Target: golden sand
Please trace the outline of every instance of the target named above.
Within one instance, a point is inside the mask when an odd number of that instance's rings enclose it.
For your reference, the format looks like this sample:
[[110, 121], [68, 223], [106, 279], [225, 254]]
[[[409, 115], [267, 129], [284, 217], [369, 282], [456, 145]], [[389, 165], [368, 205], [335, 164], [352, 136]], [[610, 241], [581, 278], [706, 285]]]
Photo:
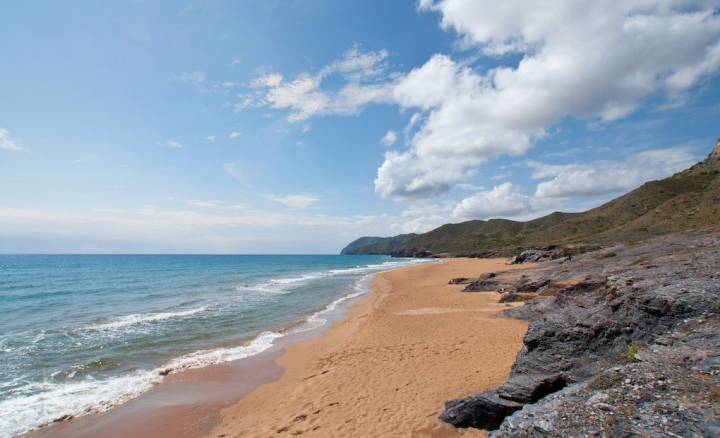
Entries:
[[300, 435], [318, 437], [425, 437], [484, 436], [484, 432], [473, 430], [458, 430], [436, 419], [446, 400], [499, 385], [507, 378], [527, 327], [526, 322], [499, 317], [498, 312], [506, 307], [497, 303], [499, 295], [495, 293], [461, 293], [462, 285], [448, 285], [448, 280], [455, 277], [475, 277], [483, 273], [511, 269], [504, 259], [449, 259], [438, 263], [417, 265], [379, 274], [369, 295], [351, 307], [346, 318], [318, 338], [290, 345], [277, 362], [287, 370], [278, 380], [262, 386], [222, 411], [222, 420], [210, 433], [210, 437], [280, 437]]

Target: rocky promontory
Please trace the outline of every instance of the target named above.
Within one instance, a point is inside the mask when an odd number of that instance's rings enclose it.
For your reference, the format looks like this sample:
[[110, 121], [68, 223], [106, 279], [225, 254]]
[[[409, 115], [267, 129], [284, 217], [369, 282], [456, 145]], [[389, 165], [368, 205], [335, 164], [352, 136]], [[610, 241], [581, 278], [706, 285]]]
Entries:
[[448, 402], [441, 419], [456, 426], [489, 429], [494, 437], [602, 436], [718, 436], [720, 427], [720, 233], [695, 233], [669, 234], [638, 245], [621, 245], [532, 265], [520, 278], [510, 271], [479, 279], [463, 279], [466, 285], [480, 284], [482, 289], [523, 295], [526, 304], [506, 311], [507, 316], [530, 320], [530, 325], [508, 381], [498, 388]]

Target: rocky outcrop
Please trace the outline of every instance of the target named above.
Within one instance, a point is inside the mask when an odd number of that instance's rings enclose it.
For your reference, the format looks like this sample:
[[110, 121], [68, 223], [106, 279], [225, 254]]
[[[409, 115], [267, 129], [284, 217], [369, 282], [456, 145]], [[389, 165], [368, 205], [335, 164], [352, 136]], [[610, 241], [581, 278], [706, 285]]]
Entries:
[[[599, 253], [587, 253], [563, 263], [556, 261], [529, 271], [524, 284], [548, 282], [538, 289], [573, 278], [584, 278], [581, 282], [559, 289], [555, 295], [534, 300], [505, 312], [510, 316], [528, 319], [530, 324], [509, 379], [497, 389], [450, 402], [441, 418], [454, 425], [491, 428], [500, 423], [497, 436], [534, 436], [527, 431], [537, 430], [548, 436], [568, 436], [573, 417], [582, 420], [583, 409], [576, 406], [579, 399], [591, 400], [588, 410], [608, 409], [601, 402], [611, 406], [591, 383], [613, 367], [630, 367], [628, 360], [641, 360], [648, 350], [645, 345], [661, 345], [666, 334], [676, 332], [681, 342], [689, 340], [683, 325], [695, 317], [707, 324], [720, 318], [720, 235], [685, 234], [665, 237], [638, 246], [613, 248], [614, 257], [608, 258]], [[712, 422], [712, 409], [686, 420], [698, 431], [706, 421]], [[654, 403], [665, 395], [654, 386], [641, 393]], [[525, 406], [502, 423], [496, 418], [518, 403]], [[707, 341], [720, 351], [720, 333], [709, 329], [703, 332], [712, 335]], [[661, 428], [662, 417], [656, 416], [646, 420], [657, 423], [653, 427]], [[708, 355], [708, 364], [720, 364], [720, 357]], [[720, 369], [715, 368], [714, 384], [719, 385]], [[634, 421], [629, 414], [623, 414], [630, 425]], [[641, 365], [634, 365], [642, 374]]]
[[474, 280], [469, 282], [462, 292], [478, 292], [493, 291], [497, 289], [500, 283], [496, 277], [496, 273], [487, 273], [489, 274], [484, 274]]
[[[446, 402], [446, 410], [441, 414], [440, 419], [457, 427], [465, 428], [470, 427], [485, 429], [493, 429], [498, 427], [505, 417], [522, 408], [523, 404], [515, 402], [498, 397], [494, 391], [489, 391], [484, 393]], [[485, 414], [478, 417], [477, 412], [482, 412]]]
[[519, 254], [511, 258], [511, 264], [518, 264], [532, 262], [541, 262], [559, 259], [563, 259], [567, 261], [571, 260], [574, 255], [598, 249], [600, 247], [592, 246], [581, 246], [559, 245], [552, 245], [543, 247], [524, 250]]
[[713, 437], [720, 436], [720, 342], [720, 319], [717, 314], [709, 313], [697, 318], [689, 319], [668, 335], [657, 338], [655, 342], [626, 354], [624, 363], [601, 370], [590, 379], [570, 386], [520, 410], [515, 411], [503, 421], [492, 437], [545, 436], [628, 436]]

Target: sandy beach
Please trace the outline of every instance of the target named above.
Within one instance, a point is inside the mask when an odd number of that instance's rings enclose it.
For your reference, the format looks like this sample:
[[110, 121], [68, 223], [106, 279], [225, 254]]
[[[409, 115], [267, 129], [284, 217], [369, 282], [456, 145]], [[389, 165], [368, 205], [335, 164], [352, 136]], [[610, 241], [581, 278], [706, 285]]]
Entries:
[[298, 436], [428, 436], [437, 437], [466, 436], [485, 436], [484, 432], [475, 430], [457, 430], [436, 419], [446, 400], [499, 385], [508, 375], [527, 327], [525, 322], [498, 317], [498, 312], [506, 306], [497, 303], [498, 295], [493, 293], [461, 293], [462, 285], [448, 285], [448, 280], [455, 277], [477, 276], [482, 273], [509, 269], [505, 259], [450, 259], [439, 263], [406, 267], [377, 275], [372, 293], [351, 307], [346, 318], [318, 338], [289, 345], [277, 361], [286, 371], [278, 380], [264, 385], [222, 411], [222, 421], [209, 433], [210, 437]]

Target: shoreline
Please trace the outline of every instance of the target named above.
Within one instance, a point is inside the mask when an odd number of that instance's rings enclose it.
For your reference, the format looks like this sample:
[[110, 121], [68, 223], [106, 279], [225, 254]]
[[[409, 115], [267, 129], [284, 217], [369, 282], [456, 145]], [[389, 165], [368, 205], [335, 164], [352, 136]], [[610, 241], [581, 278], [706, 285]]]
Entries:
[[277, 436], [423, 436], [432, 437], [485, 436], [485, 431], [456, 429], [436, 419], [447, 400], [500, 385], [508, 377], [527, 328], [527, 322], [500, 317], [497, 313], [508, 307], [497, 302], [499, 295], [492, 293], [460, 293], [463, 285], [449, 285], [448, 281], [455, 277], [476, 277], [482, 273], [520, 269], [506, 264], [506, 259], [447, 259], [439, 263], [403, 267], [376, 275], [371, 292], [349, 307], [345, 318], [335, 323], [320, 337], [289, 344], [275, 362], [286, 369], [278, 379], [261, 386], [222, 411], [222, 419], [206, 437]]
[[259, 386], [277, 379], [284, 369], [275, 363], [275, 359], [281, 355], [287, 345], [320, 336], [345, 317], [346, 312], [355, 303], [371, 293], [373, 279], [376, 274], [416, 264], [412, 263], [382, 271], [366, 274], [355, 281], [355, 291], [340, 297], [293, 322], [271, 327], [239, 344], [222, 344], [206, 351], [248, 349], [267, 334], [272, 336], [268, 347], [242, 358], [197, 366], [172, 368], [173, 359], [166, 363], [171, 366], [157, 368], [156, 372], [167, 372], [160, 381], [137, 396], [100, 411], [88, 411], [83, 415], [63, 417], [18, 435], [27, 438], [48, 438], [64, 436], [93, 437], [99, 434], [108, 437], [124, 437], [130, 434], [151, 434], [155, 436], [198, 436], [210, 430], [219, 420], [219, 412], [225, 407], [246, 395]]
[[[269, 414], [265, 421], [279, 423], [286, 420], [254, 408], [247, 410], [244, 406], [257, 397], [283, 397], [295, 390], [298, 385], [295, 377], [312, 369], [320, 356], [309, 352], [321, 346], [342, 346], [352, 342], [357, 329], [372, 323], [367, 321], [375, 315], [388, 313], [386, 299], [396, 288], [413, 287], [413, 282], [429, 271], [436, 280], [429, 288], [459, 288], [447, 285], [449, 278], [457, 276], [476, 276], [488, 271], [514, 269], [501, 260], [465, 259], [448, 259], [441, 262], [405, 266], [375, 274], [371, 286], [366, 293], [348, 299], [327, 315], [329, 321], [321, 327], [286, 335], [276, 340], [271, 348], [253, 356], [232, 362], [212, 365], [171, 374], [149, 391], [136, 398], [102, 413], [91, 414], [31, 431], [23, 436], [34, 437], [75, 436], [73, 437], [148, 435], [159, 437], [196, 436], [235, 436], [247, 426], [236, 422], [238, 412], [256, 419]], [[491, 366], [494, 377], [470, 386], [476, 389], [499, 384], [507, 377], [526, 328], [523, 322], [493, 316], [506, 306], [497, 304], [496, 294], [467, 294], [453, 293], [453, 299], [475, 305], [476, 309], [434, 308], [404, 309], [399, 316], [416, 320], [445, 318], [464, 320], [463, 316], [481, 315], [514, 326], [514, 345], [499, 366]], [[480, 431], [460, 431], [433, 419], [430, 429], [418, 433], [425, 436], [456, 436], [462, 434], [484, 436]], [[442, 401], [464, 395], [467, 382], [463, 379], [456, 392], [447, 391], [447, 396], [437, 404], [437, 414], [442, 408]], [[250, 436], [280, 433], [283, 425], [265, 430], [250, 429]], [[468, 364], [467, 359], [456, 358], [446, 360], [460, 367]], [[405, 272], [413, 273], [399, 283], [391, 278]], [[345, 434], [353, 435], [353, 431], [341, 430]], [[360, 362], [355, 366], [362, 367], [368, 365]], [[310, 360], [297, 360], [299, 355]], [[300, 412], [290, 420], [303, 416]], [[291, 427], [286, 432], [298, 432]], [[462, 345], [466, 340], [456, 339]]]

